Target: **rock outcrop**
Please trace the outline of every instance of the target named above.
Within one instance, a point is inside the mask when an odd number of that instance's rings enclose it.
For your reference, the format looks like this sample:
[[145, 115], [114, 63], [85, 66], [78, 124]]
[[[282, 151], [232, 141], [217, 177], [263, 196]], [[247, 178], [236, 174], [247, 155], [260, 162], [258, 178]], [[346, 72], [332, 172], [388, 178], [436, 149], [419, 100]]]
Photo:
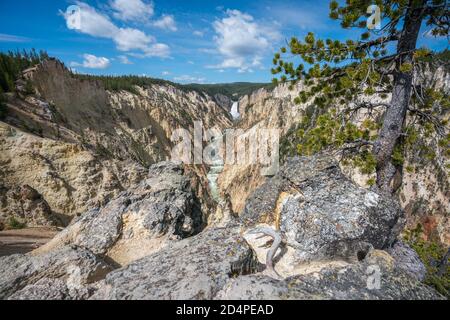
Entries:
[[[420, 282], [400, 256], [398, 248], [393, 250], [394, 258], [385, 251], [372, 248], [385, 248], [394, 240], [398, 232], [396, 226], [401, 221], [401, 211], [394, 201], [380, 195], [371, 197], [371, 192], [357, 186], [343, 176], [335, 162], [328, 158], [295, 158], [282, 168], [281, 173], [263, 186], [276, 185], [273, 193], [291, 192], [291, 196], [277, 197], [258, 206], [258, 191], [250, 198], [241, 222], [232, 219], [225, 227], [204, 227], [204, 217], [196, 210], [195, 195], [180, 165], [164, 162], [150, 166], [148, 177], [136, 187], [124, 192], [101, 209], [92, 210], [82, 215], [46, 245], [28, 255], [13, 255], [0, 258], [0, 298], [7, 299], [276, 299], [441, 299], [440, 295]], [[277, 221], [272, 212], [280, 212], [279, 222], [287, 250], [281, 250], [275, 262], [277, 267], [292, 263], [292, 269], [281, 269], [282, 278], [277, 280], [267, 275], [258, 247], [246, 237], [247, 231], [262, 220], [266, 222]]]
[[311, 261], [341, 259], [345, 261], [355, 261], [362, 260], [372, 248], [385, 249], [395, 242], [404, 225], [404, 216], [398, 202], [390, 197], [357, 186], [342, 174], [338, 164], [332, 157], [321, 155], [311, 157], [298, 157], [289, 159], [276, 176], [268, 180], [249, 198], [241, 215], [242, 222], [249, 227], [264, 223], [271, 225], [282, 233], [288, 246], [292, 248], [288, 264], [292, 266]]
[[166, 162], [151, 165], [147, 178], [135, 187], [129, 189], [102, 208], [88, 211], [74, 221], [51, 241], [37, 250], [36, 255], [69, 245], [74, 245], [88, 249], [95, 254], [108, 257], [108, 259], [119, 265], [126, 265], [162, 248], [172, 241], [179, 240], [200, 232], [205, 226], [206, 218], [199, 207], [199, 203], [191, 187], [188, 177], [183, 176], [183, 170], [181, 166]]
[[[263, 299], [441, 299], [436, 292], [421, 283], [411, 267], [411, 261], [402, 260], [401, 256], [411, 256], [391, 244], [395, 240], [402, 217], [400, 208], [394, 200], [359, 187], [346, 178], [332, 158], [326, 157], [292, 158], [278, 175], [267, 181], [249, 200], [240, 220], [230, 220], [225, 227], [205, 227], [205, 218], [196, 205], [195, 195], [181, 166], [166, 161], [150, 167], [148, 177], [137, 186], [125, 191], [102, 208], [86, 212], [47, 244], [28, 255], [14, 255], [0, 258], [0, 298], [7, 299]], [[278, 252], [275, 264], [283, 278], [276, 280], [266, 274], [260, 247], [247, 237], [247, 231], [261, 222], [279, 224], [286, 245]], [[261, 190], [274, 196], [261, 203]], [[392, 250], [393, 257], [385, 251], [373, 248]]]

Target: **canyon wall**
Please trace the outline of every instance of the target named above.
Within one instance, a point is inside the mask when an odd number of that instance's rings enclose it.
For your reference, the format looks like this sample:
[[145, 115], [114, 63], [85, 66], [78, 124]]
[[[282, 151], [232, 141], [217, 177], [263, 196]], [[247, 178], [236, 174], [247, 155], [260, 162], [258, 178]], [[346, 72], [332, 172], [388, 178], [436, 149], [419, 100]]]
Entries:
[[[232, 125], [228, 112], [216, 103], [214, 98], [200, 92], [182, 90], [169, 85], [157, 84], [145, 87], [136, 87], [136, 94], [125, 91], [112, 92], [105, 90], [100, 82], [78, 79], [57, 60], [48, 60], [33, 68], [25, 71], [22, 78], [17, 81], [17, 94], [8, 94], [8, 115], [0, 125], [0, 191], [1, 209], [9, 206], [5, 195], [9, 189], [27, 185], [36, 190], [48, 203], [54, 213], [67, 223], [73, 217], [93, 208], [102, 206], [121, 192], [141, 181], [147, 174], [147, 167], [151, 164], [170, 159], [172, 146], [171, 135], [177, 129], [182, 128], [192, 132], [194, 121], [202, 121], [204, 128], [217, 127], [222, 130]], [[198, 165], [187, 168], [199, 197], [205, 202], [203, 206], [207, 210], [209, 198], [206, 180], [206, 167]], [[34, 94], [25, 92], [23, 84], [30, 79], [34, 87]]]

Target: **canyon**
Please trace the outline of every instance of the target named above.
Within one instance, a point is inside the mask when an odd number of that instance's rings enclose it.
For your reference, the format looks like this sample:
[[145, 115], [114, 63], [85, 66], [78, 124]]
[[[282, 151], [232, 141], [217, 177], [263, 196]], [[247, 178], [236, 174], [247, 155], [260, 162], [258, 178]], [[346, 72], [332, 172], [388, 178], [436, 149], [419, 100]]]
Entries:
[[[341, 163], [330, 152], [302, 158], [290, 152], [296, 127], [308, 111], [308, 104], [295, 104], [294, 99], [303, 88], [302, 82], [292, 89], [283, 83], [272, 89], [262, 88], [239, 97], [209, 94], [198, 89], [179, 88], [167, 83], [137, 87], [132, 91], [107, 91], [100, 81], [78, 78], [56, 59], [50, 59], [24, 72], [16, 84], [17, 92], [8, 94], [8, 114], [0, 123], [0, 229], [7, 229], [13, 220], [31, 229], [44, 227], [53, 232], [44, 243], [38, 241], [23, 250], [0, 257], [0, 298], [5, 299], [442, 299], [441, 295], [423, 283], [426, 270], [416, 253], [400, 240], [402, 233], [420, 223], [425, 226], [425, 236], [450, 246], [450, 182], [445, 163], [425, 162], [418, 171], [405, 172], [395, 199], [371, 191], [366, 182], [369, 177]], [[171, 137], [178, 128], [192, 133], [196, 122], [201, 122], [205, 130], [216, 128], [223, 133], [231, 128], [249, 132], [267, 128], [279, 129], [281, 134], [280, 170], [269, 176], [261, 174], [261, 164], [232, 165], [222, 162], [192, 165], [171, 162], [171, 152], [176, 143]], [[283, 277], [275, 280], [266, 270], [267, 240], [248, 235], [247, 231], [261, 225], [283, 231], [285, 243], [276, 256], [275, 270]], [[367, 270], [376, 265], [382, 275], [380, 288], [373, 290], [367, 284]], [[443, 70], [433, 73], [439, 89], [449, 92], [450, 74]], [[32, 81], [34, 93], [25, 92], [26, 81]], [[8, 245], [0, 233], [0, 248]], [[414, 161], [412, 153], [406, 161]]]

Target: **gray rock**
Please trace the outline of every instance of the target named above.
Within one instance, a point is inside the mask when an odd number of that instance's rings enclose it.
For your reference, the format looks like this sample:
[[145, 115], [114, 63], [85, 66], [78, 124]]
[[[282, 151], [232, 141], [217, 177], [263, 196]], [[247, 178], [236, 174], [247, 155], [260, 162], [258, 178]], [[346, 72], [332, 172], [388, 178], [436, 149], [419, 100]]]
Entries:
[[54, 279], [44, 278], [37, 281], [36, 283], [28, 285], [21, 290], [17, 291], [8, 298], [8, 300], [70, 300], [71, 298], [70, 294], [65, 281], [60, 279]]
[[392, 198], [357, 186], [343, 175], [338, 164], [331, 156], [317, 155], [313, 157], [300, 157], [290, 158], [275, 177], [269, 180], [248, 199], [242, 217], [243, 223], [250, 227], [262, 222], [277, 224], [286, 240], [287, 244], [296, 250], [296, 262], [341, 258], [352, 261], [362, 260], [372, 248], [381, 249], [391, 245], [396, 239], [404, 223], [403, 213], [397, 201]]
[[[216, 299], [233, 300], [322, 300], [334, 299], [345, 300], [399, 300], [435, 300], [444, 298], [433, 289], [425, 285], [396, 268], [391, 268], [389, 261], [382, 259], [367, 259], [366, 261], [353, 264], [345, 267], [333, 268], [325, 268], [317, 272], [304, 275], [293, 276], [283, 281], [278, 281], [263, 275], [249, 275], [230, 280], [218, 294]], [[376, 278], [379, 271], [379, 283]]]
[[118, 299], [122, 300], [133, 299], [168, 299], [172, 300], [185, 299], [212, 299], [225, 284], [231, 276], [240, 274], [251, 273], [254, 265], [258, 265], [252, 251], [239, 234], [239, 229], [233, 228], [221, 228], [219, 229], [207, 229], [200, 234], [173, 244], [172, 246], [133, 263], [124, 268], [113, 271], [99, 285], [99, 291], [94, 294], [92, 299]]
[[405, 272], [419, 281], [424, 281], [427, 272], [425, 266], [419, 257], [416, 251], [403, 242], [399, 240], [393, 246], [386, 249], [386, 251], [394, 258], [397, 267]]
[[254, 191], [254, 192], [247, 200], [243, 212], [239, 215], [243, 223], [248, 226], [252, 226], [260, 222], [264, 222], [269, 212], [269, 218], [276, 219], [270, 215], [275, 212], [277, 203], [281, 192], [286, 189], [285, 185], [288, 183], [280, 175], [276, 175]]
[[124, 241], [136, 239], [139, 235], [144, 234], [145, 239], [159, 238], [163, 236], [172, 239], [181, 239], [195, 234], [201, 231], [204, 227], [205, 218], [200, 209], [188, 178], [183, 175], [183, 170], [181, 166], [168, 162], [161, 162], [150, 167], [148, 177], [137, 186], [122, 193], [115, 199], [102, 208], [91, 210], [75, 220], [71, 225], [58, 235], [42, 250], [46, 250], [71, 244], [86, 248], [98, 255], [105, 255], [115, 245], [119, 238]]
[[[96, 256], [91, 252], [85, 249], [73, 246], [74, 247], [67, 247], [42, 255], [37, 256], [25, 255], [12, 255], [0, 258], [0, 299], [4, 299], [12, 296], [16, 299], [20, 299], [33, 296], [36, 298], [54, 297], [59, 298], [66, 297], [69, 291], [72, 298], [77, 299], [86, 298], [88, 294], [86, 286], [102, 279], [112, 268], [101, 259]], [[44, 290], [41, 297], [39, 297], [39, 288]], [[59, 281], [64, 281], [64, 287]], [[55, 285], [51, 285], [54, 281]]]

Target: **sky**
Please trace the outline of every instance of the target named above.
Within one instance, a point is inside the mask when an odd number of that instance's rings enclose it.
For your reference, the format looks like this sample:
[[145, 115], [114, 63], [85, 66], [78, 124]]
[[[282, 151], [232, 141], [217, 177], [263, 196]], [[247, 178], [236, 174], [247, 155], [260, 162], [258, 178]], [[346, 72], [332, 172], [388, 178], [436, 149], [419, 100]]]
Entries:
[[[78, 1], [63, 0], [0, 0], [0, 51], [32, 48], [46, 50], [50, 56], [57, 57], [76, 72], [82, 73], [112, 75], [132, 74], [164, 79], [180, 83], [224, 83], [244, 81], [249, 82], [270, 82], [273, 54], [293, 36], [303, 38], [310, 30], [320, 37], [342, 40], [355, 37], [355, 31], [340, 28], [339, 23], [328, 18], [328, 0], [305, 1], [297, 0], [259, 1], [225, 0], [89, 0]], [[441, 51], [449, 45], [446, 39], [422, 36], [419, 44]], [[75, 11], [66, 10], [73, 5], [77, 6]], [[423, 36], [427, 30], [421, 30]]]

